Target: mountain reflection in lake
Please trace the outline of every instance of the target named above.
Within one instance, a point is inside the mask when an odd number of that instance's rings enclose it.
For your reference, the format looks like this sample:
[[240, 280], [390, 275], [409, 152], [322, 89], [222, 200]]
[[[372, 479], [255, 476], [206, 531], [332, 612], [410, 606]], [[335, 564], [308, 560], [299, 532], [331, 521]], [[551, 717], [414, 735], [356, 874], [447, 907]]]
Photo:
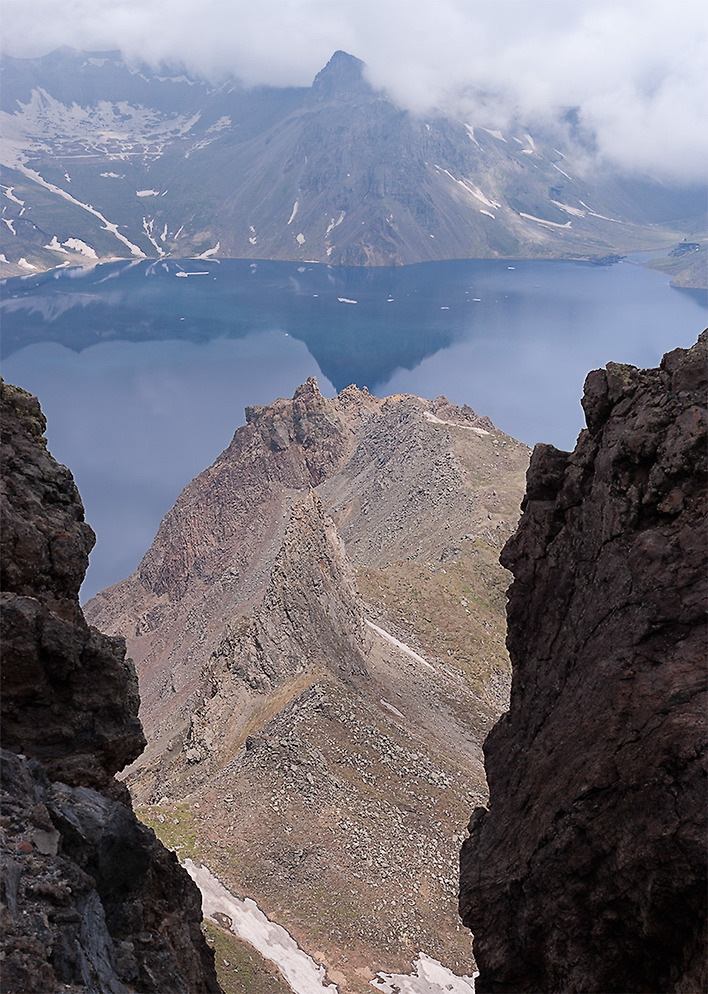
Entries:
[[610, 267], [564, 262], [459, 261], [396, 268], [344, 269], [323, 265], [229, 260], [197, 263], [171, 261], [114, 263], [88, 270], [63, 270], [5, 282], [2, 301], [4, 377], [38, 394], [48, 419], [48, 440], [53, 455], [71, 467], [99, 539], [82, 593], [84, 597], [132, 572], [182, 486], [215, 458], [244, 419], [243, 407], [287, 396], [310, 375], [317, 375], [322, 392], [329, 395], [353, 382], [376, 393], [410, 392], [433, 398], [441, 393], [490, 417], [501, 429], [530, 444], [543, 440], [569, 449], [583, 424], [579, 401], [586, 372], [610, 361], [655, 366], [667, 349], [691, 345], [706, 322], [705, 296], [668, 287], [666, 277], [627, 262]]

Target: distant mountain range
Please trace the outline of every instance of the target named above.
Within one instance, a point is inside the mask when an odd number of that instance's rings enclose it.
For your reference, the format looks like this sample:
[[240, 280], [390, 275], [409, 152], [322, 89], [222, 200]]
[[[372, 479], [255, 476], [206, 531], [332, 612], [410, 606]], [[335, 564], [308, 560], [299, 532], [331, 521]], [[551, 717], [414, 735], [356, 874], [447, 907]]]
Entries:
[[563, 129], [536, 128], [520, 123], [503, 132], [437, 114], [419, 117], [398, 107], [366, 82], [361, 60], [337, 51], [309, 88], [245, 87], [234, 78], [218, 86], [184, 75], [130, 64], [117, 53], [86, 53], [64, 48], [38, 59], [2, 58], [2, 209], [0, 275], [17, 275], [71, 263], [124, 258], [259, 258], [326, 262], [338, 265], [395, 265], [456, 258], [588, 258], [600, 261], [630, 251], [691, 246], [672, 265], [675, 280], [701, 285], [698, 261], [705, 253], [705, 190], [674, 190], [651, 180], [631, 179], [594, 168], [587, 138], [569, 147]]

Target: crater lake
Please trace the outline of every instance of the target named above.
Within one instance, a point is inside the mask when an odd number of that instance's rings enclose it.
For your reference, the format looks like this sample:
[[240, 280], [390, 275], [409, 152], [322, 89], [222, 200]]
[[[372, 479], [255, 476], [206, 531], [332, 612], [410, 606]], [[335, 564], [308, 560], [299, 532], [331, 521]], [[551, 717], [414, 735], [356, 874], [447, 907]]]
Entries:
[[47, 438], [52, 454], [72, 469], [98, 540], [82, 592], [83, 599], [133, 571], [182, 487], [215, 459], [244, 420], [244, 407], [291, 395], [308, 376], [316, 375], [323, 394], [330, 396], [353, 382], [380, 396], [408, 391], [431, 399], [441, 394], [490, 417], [498, 428], [531, 445], [540, 440], [570, 449], [584, 424], [580, 402], [586, 372], [612, 361], [655, 367], [666, 350], [691, 346], [708, 319], [706, 292], [671, 288], [666, 276], [627, 260], [607, 267], [578, 262], [472, 260], [365, 269], [264, 261], [167, 260], [116, 262], [85, 269], [62, 269], [1, 282], [3, 378], [38, 395], [48, 421]]

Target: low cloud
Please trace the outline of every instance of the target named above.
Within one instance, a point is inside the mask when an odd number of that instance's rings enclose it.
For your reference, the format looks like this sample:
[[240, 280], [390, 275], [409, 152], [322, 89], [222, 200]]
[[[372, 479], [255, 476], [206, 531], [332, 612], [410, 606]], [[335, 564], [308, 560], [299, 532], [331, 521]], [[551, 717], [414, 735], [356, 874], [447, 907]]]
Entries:
[[[337, 48], [364, 59], [370, 80], [403, 106], [422, 113], [438, 107], [464, 116], [472, 122], [499, 126], [517, 113], [527, 121], [546, 118], [556, 108], [579, 107], [580, 122], [596, 134], [599, 156], [626, 169], [684, 182], [705, 182], [708, 157], [707, 80], [708, 20], [701, 0], [576, 0], [572, 3], [555, 0], [376, 0], [264, 0], [258, 4], [228, 0], [63, 0], [4, 0], [5, 50], [19, 56], [37, 56], [63, 44], [92, 50], [121, 49], [128, 55], [151, 63], [180, 62], [193, 72], [214, 77], [233, 72], [247, 84], [308, 85]], [[479, 93], [493, 94], [495, 99], [482, 101]]]

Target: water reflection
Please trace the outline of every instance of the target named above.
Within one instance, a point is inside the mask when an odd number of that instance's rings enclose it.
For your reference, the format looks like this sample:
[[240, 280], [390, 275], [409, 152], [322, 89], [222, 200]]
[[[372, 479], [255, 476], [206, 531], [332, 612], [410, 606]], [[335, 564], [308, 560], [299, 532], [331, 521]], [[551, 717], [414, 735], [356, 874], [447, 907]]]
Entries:
[[583, 422], [579, 402], [585, 373], [612, 360], [654, 366], [666, 350], [691, 345], [706, 322], [705, 297], [670, 289], [664, 276], [628, 263], [607, 267], [568, 263], [473, 261], [429, 264], [392, 269], [336, 269], [323, 265], [229, 260], [194, 264], [185, 261], [120, 263], [4, 281], [3, 310], [4, 377], [38, 394], [47, 415], [50, 451], [74, 471], [90, 521], [99, 536], [84, 591], [85, 597], [132, 571], [183, 485], [226, 447], [248, 404], [262, 404], [291, 393], [310, 375], [317, 374], [324, 394], [354, 382], [377, 393], [410, 392], [433, 398], [441, 393], [490, 417], [501, 429], [530, 444], [542, 440], [570, 449]]

